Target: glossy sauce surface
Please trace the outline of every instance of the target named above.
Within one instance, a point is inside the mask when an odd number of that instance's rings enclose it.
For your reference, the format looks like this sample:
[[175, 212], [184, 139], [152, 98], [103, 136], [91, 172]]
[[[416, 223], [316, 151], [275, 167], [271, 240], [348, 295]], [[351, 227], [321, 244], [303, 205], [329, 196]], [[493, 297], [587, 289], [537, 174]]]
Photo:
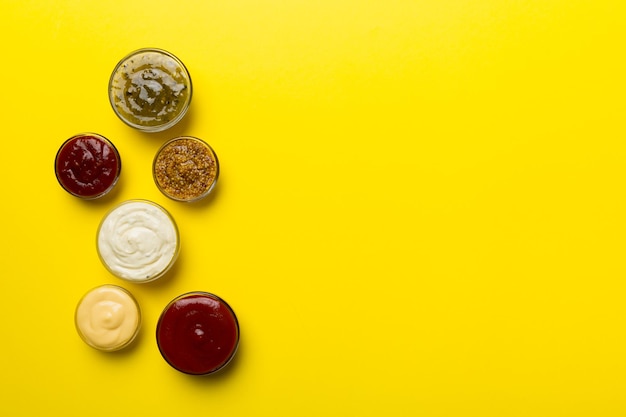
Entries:
[[171, 215], [162, 207], [152, 202], [145, 200], [129, 200], [120, 204], [109, 212], [104, 218], [100, 225], [97, 235], [97, 249], [99, 257], [107, 269], [117, 277], [137, 283], [150, 282], [160, 277], [168, 271], [177, 259], [180, 243], [177, 225]]
[[78, 333], [87, 344], [97, 349], [105, 351], [112, 351], [120, 349], [130, 344], [136, 335], [140, 324], [140, 312], [139, 307], [133, 296], [123, 288], [112, 285], [103, 285], [88, 292], [80, 301], [75, 312], [75, 322]]
[[239, 338], [239, 328], [237, 318], [228, 304], [215, 295], [201, 292], [195, 292], [178, 297], [169, 304], [161, 315], [157, 328], [157, 342], [162, 355], [171, 366], [184, 373], [199, 375], [211, 373], [220, 369], [229, 362], [237, 349]]
[[116, 184], [121, 168], [121, 162], [118, 152], [110, 142], [99, 135], [89, 134], [83, 134], [72, 137], [64, 143], [57, 153], [55, 164], [55, 170], [58, 181], [65, 190], [76, 196], [84, 198], [95, 198], [105, 194]]
[[191, 99], [191, 79], [184, 65], [172, 55], [164, 51], [147, 49], [135, 52], [120, 62], [112, 74], [110, 82], [110, 101], [117, 115], [127, 124], [138, 129], [156, 131], [164, 129], [174, 124], [184, 116]]

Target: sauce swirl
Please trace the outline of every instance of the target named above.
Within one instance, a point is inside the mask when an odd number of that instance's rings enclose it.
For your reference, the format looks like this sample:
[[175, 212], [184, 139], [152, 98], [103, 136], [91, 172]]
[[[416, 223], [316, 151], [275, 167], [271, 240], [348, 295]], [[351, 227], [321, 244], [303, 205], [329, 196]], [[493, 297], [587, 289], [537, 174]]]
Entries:
[[75, 314], [75, 324], [80, 337], [89, 345], [97, 349], [105, 351], [112, 351], [122, 349], [131, 343], [137, 334], [141, 319], [139, 307], [133, 296], [123, 288], [112, 285], [104, 285], [91, 290], [85, 294], [78, 304]]
[[100, 224], [97, 237], [97, 247], [99, 256], [106, 268], [117, 277], [137, 283], [153, 281], [166, 273], [174, 263], [177, 257], [179, 249], [179, 237], [177, 227], [172, 217], [165, 209], [154, 203], [142, 200], [130, 200], [121, 204], [108, 213]]
[[100, 135], [92, 133], [86, 133], [73, 136], [64, 142], [57, 153], [55, 161], [55, 172], [58, 182], [66, 191], [75, 196], [86, 199], [98, 198], [108, 193], [117, 183], [121, 169], [121, 160], [118, 152], [114, 145], [107, 139]]
[[173, 55], [163, 50], [146, 48], [133, 52], [119, 62], [111, 76], [109, 84], [109, 98], [114, 111], [121, 120], [130, 126], [141, 130], [154, 132], [164, 130], [176, 124], [186, 113], [190, 103], [192, 94], [192, 88], [191, 79], [187, 70], [181, 61]]

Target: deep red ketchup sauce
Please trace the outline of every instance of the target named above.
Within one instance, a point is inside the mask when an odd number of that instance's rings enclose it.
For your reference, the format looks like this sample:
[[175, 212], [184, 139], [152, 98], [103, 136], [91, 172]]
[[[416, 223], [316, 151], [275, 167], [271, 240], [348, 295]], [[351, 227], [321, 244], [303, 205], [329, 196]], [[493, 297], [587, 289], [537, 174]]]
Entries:
[[114, 145], [103, 136], [93, 133], [83, 133], [72, 137], [64, 142], [57, 153], [55, 161], [55, 171], [58, 182], [69, 194], [85, 199], [94, 199], [105, 195], [116, 185], [121, 169], [121, 160], [118, 152]]
[[224, 367], [232, 358], [236, 352], [239, 340], [239, 325], [235, 314], [231, 308], [226, 302], [216, 295], [204, 292], [191, 292], [177, 297], [168, 304], [162, 313], [157, 325], [156, 336], [159, 349], [164, 359], [174, 368], [183, 373], [195, 375], [203, 375], [213, 373]]

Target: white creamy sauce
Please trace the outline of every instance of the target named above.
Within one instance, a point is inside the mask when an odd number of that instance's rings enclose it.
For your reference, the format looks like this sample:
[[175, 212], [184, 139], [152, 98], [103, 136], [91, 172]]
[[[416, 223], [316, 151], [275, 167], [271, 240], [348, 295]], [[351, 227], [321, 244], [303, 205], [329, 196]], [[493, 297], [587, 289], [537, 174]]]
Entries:
[[157, 205], [146, 201], [128, 201], [120, 205], [108, 214], [100, 225], [97, 240], [98, 251], [101, 259], [107, 268], [115, 275], [123, 279], [136, 282], [147, 282], [160, 277], [171, 267], [177, 257], [179, 244], [177, 228], [173, 220], [165, 210]]

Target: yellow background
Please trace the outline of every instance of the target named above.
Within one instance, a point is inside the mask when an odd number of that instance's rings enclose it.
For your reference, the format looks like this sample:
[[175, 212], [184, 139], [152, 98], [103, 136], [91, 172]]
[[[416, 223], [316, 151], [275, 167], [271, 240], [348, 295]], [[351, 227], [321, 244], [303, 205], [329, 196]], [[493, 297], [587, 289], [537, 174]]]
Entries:
[[[0, 0], [0, 32], [3, 37], [0, 108], [2, 136], [1, 277], [0, 416], [141, 416], [156, 415], [307, 416], [626, 416], [625, 192], [625, 3], [620, 0], [321, 0], [135, 1]], [[160, 356], [153, 336], [158, 315], [169, 300], [192, 289], [214, 292], [228, 301], [239, 315], [242, 337], [236, 359], [223, 372], [204, 378], [186, 376], [171, 369]], [[130, 129], [116, 118], [107, 100], [107, 82], [114, 65], [128, 52], [147, 45], [170, 50], [187, 65], [195, 85], [190, 112], [180, 124], [163, 133], [147, 134]], [[182, 251], [173, 273], [158, 283], [127, 285], [106, 272], [95, 251], [95, 231], [104, 214], [118, 202], [134, 198], [150, 199], [170, 210], [180, 227]], [[86, 290], [104, 283], [120, 284], [136, 295], [145, 316], [140, 337], [130, 350], [113, 354], [98, 353], [81, 342], [72, 324], [75, 305]], [[152, 155], [164, 141], [179, 134], [198, 135], [213, 146], [221, 160], [221, 176], [213, 197], [198, 204], [180, 204], [160, 195], [151, 178]], [[122, 176], [115, 193], [100, 201], [83, 202], [62, 191], [52, 171], [55, 153], [66, 138], [83, 131], [96, 131], [114, 142], [123, 157]]]

